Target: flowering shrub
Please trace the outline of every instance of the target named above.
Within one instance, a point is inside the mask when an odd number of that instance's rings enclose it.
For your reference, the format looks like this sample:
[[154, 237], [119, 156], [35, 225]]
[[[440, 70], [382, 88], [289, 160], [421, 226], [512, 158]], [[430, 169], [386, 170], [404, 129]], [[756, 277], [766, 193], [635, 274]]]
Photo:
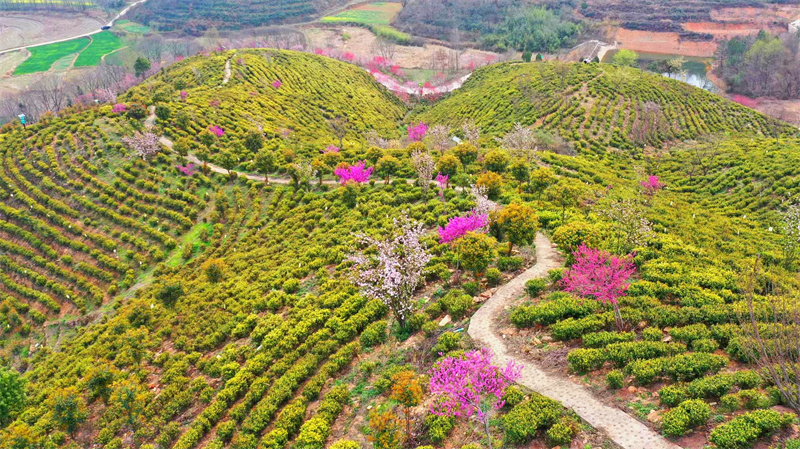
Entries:
[[191, 177], [195, 172], [195, 167], [193, 163], [190, 163], [185, 166], [177, 165], [176, 164], [176, 168], [182, 173], [187, 176]]
[[210, 125], [208, 128], [209, 132], [218, 137], [222, 137], [225, 133], [223, 129], [216, 125]]
[[117, 114], [121, 114], [127, 111], [127, 106], [123, 103], [117, 103], [112, 106], [112, 112]]
[[440, 243], [449, 243], [470, 232], [483, 230], [489, 224], [488, 216], [484, 214], [479, 214], [473, 211], [469, 214], [464, 216], [459, 216], [452, 218], [443, 228], [439, 226], [438, 231], [440, 238]]
[[282, 85], [283, 83], [279, 80], [276, 79], [272, 84], [272, 85], [275, 89], [279, 89]]
[[420, 141], [424, 139], [427, 133], [428, 129], [428, 125], [422, 122], [417, 123], [419, 124], [408, 126], [408, 140], [411, 142], [416, 142]]
[[327, 146], [324, 152], [325, 153], [338, 153], [340, 152], [340, 148], [334, 145], [331, 145]]
[[349, 182], [360, 183], [368, 183], [374, 167], [365, 168], [365, 161], [359, 161], [359, 162], [348, 167], [343, 167], [337, 168], [333, 173], [338, 177], [341, 184], [345, 184]]
[[646, 181], [643, 181], [639, 184], [642, 186], [643, 190], [646, 195], [651, 196], [664, 187], [664, 184], [659, 181], [659, 177], [654, 175], [650, 175]]

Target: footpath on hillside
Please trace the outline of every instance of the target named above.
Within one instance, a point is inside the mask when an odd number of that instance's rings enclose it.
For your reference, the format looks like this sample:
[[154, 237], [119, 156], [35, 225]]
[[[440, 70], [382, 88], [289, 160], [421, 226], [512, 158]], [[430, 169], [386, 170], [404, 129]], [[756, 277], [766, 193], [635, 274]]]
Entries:
[[529, 280], [546, 277], [550, 270], [561, 266], [559, 255], [547, 237], [539, 232], [535, 238], [536, 252], [536, 264], [498, 289], [494, 294], [471, 318], [468, 334], [479, 345], [490, 349], [494, 355], [494, 360], [498, 365], [503, 366], [512, 360], [524, 366], [518, 383], [543, 395], [558, 401], [575, 412], [583, 419], [595, 428], [602, 431], [617, 444], [625, 449], [680, 449], [677, 445], [673, 444], [638, 420], [621, 410], [604, 404], [584, 387], [560, 376], [548, 373], [531, 363], [517, 358], [514, 354], [509, 353], [504, 341], [495, 331], [495, 323], [510, 303], [524, 294], [525, 283]]

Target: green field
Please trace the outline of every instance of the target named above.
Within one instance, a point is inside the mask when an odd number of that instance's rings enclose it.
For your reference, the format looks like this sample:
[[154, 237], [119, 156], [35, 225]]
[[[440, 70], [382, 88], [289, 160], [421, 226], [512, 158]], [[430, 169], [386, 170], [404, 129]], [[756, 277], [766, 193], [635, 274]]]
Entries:
[[116, 27], [130, 33], [140, 34], [144, 34], [150, 32], [150, 27], [128, 20], [120, 20], [115, 23]]
[[21, 75], [44, 71], [48, 71], [53, 64], [58, 60], [66, 56], [79, 52], [85, 48], [89, 42], [89, 38], [80, 38], [74, 40], [29, 48], [31, 56], [16, 68], [13, 75]]
[[91, 37], [92, 43], [80, 54], [75, 62], [74, 66], [78, 67], [95, 66], [100, 64], [103, 56], [117, 50], [123, 46], [121, 40], [111, 32], [105, 31]]
[[362, 25], [371, 29], [375, 34], [401, 43], [405, 43], [411, 41], [411, 36], [396, 29], [391, 26], [391, 22], [403, 7], [400, 3], [388, 2], [375, 2], [344, 11], [332, 16], [323, 17], [320, 22], [327, 23], [345, 23]]

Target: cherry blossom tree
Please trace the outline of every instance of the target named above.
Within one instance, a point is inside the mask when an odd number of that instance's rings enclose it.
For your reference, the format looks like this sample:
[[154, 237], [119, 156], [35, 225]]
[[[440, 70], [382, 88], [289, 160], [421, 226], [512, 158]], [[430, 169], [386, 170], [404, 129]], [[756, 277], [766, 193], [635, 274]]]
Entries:
[[191, 177], [195, 172], [195, 167], [193, 163], [190, 163], [185, 166], [177, 165], [176, 164], [176, 168], [182, 173], [186, 176]]
[[486, 186], [472, 185], [470, 188], [470, 192], [476, 204], [476, 205], [473, 209], [476, 214], [487, 215], [496, 208], [497, 204], [488, 198], [488, 190]]
[[411, 156], [412, 164], [416, 172], [418, 180], [426, 193], [428, 190], [430, 181], [434, 172], [435, 164], [433, 159], [426, 151], [414, 151]]
[[590, 248], [583, 244], [573, 253], [576, 262], [567, 271], [562, 280], [565, 291], [576, 293], [580, 296], [596, 300], [605, 305], [610, 303], [614, 309], [615, 323], [618, 330], [622, 330], [624, 325], [619, 306], [618, 299], [626, 294], [629, 279], [636, 269], [631, 256], [622, 257], [616, 256], [604, 251]]
[[451, 131], [449, 127], [444, 125], [435, 125], [429, 129], [428, 136], [433, 147], [435, 149], [439, 151], [443, 154], [448, 148], [451, 141], [450, 138], [450, 133]]
[[607, 218], [610, 222], [616, 234], [616, 252], [621, 253], [627, 253], [637, 247], [647, 245], [649, 239], [653, 236], [652, 225], [650, 221], [645, 217], [643, 208], [637, 201], [631, 198], [615, 198], [598, 205], [596, 212], [601, 216]]
[[117, 103], [112, 106], [112, 112], [117, 114], [121, 114], [127, 111], [127, 106], [123, 103]]
[[442, 173], [438, 173], [435, 179], [439, 187], [439, 195], [441, 200], [444, 205], [445, 201], [445, 197], [444, 193], [448, 185], [449, 181], [449, 175], [443, 175]]
[[489, 447], [492, 448], [489, 422], [493, 410], [499, 410], [504, 404], [502, 398], [505, 389], [520, 377], [523, 366], [516, 363], [511, 359], [504, 369], [491, 364], [492, 355], [489, 349], [484, 348], [478, 351], [470, 351], [459, 357], [448, 357], [436, 363], [430, 373], [430, 393], [438, 398], [430, 411], [438, 416], [467, 417], [475, 416], [484, 426]]
[[480, 136], [480, 128], [476, 125], [474, 120], [470, 119], [462, 124], [462, 131], [466, 140], [472, 145], [477, 147]]
[[393, 220], [394, 229], [392, 237], [381, 240], [362, 234], [356, 234], [357, 243], [375, 249], [375, 253], [357, 252], [347, 258], [354, 263], [354, 281], [366, 296], [380, 300], [388, 307], [401, 327], [405, 327], [406, 321], [414, 309], [413, 294], [422, 279], [423, 270], [432, 257], [422, 240], [425, 233], [423, 224], [413, 220], [405, 214]]
[[532, 129], [524, 126], [519, 123], [516, 123], [513, 130], [508, 133], [502, 138], [497, 139], [503, 148], [511, 152], [516, 156], [521, 157], [530, 162], [534, 153], [539, 150], [536, 136]]
[[132, 136], [123, 138], [122, 140], [125, 145], [136, 152], [137, 156], [140, 156], [144, 160], [160, 152], [162, 147], [158, 136], [152, 133], [143, 133], [137, 132]]

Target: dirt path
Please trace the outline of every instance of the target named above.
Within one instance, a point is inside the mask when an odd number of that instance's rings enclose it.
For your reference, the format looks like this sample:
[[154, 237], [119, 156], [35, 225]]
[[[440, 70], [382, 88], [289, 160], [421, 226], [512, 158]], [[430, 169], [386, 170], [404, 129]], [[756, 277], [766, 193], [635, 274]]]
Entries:
[[231, 74], [231, 60], [229, 57], [226, 62], [224, 72], [224, 77], [222, 83], [222, 85], [226, 85], [230, 80]]
[[[680, 449], [677, 445], [670, 442], [622, 410], [605, 405], [584, 387], [564, 378], [547, 373], [531, 363], [526, 363], [522, 371], [522, 376], [518, 383], [560, 402], [565, 406], [573, 410], [596, 429], [603, 431], [617, 444], [625, 449]], [[470, 322], [468, 333], [477, 343], [492, 350], [499, 365], [505, 365], [510, 360], [516, 360], [513, 354], [509, 354], [503, 340], [493, 329], [493, 322], [501, 314], [509, 303], [523, 294], [525, 282], [531, 279], [545, 277], [550, 270], [561, 266], [559, 256], [549, 240], [542, 234], [537, 234], [535, 242], [537, 261], [535, 265], [500, 288], [495, 293], [473, 316]]]

